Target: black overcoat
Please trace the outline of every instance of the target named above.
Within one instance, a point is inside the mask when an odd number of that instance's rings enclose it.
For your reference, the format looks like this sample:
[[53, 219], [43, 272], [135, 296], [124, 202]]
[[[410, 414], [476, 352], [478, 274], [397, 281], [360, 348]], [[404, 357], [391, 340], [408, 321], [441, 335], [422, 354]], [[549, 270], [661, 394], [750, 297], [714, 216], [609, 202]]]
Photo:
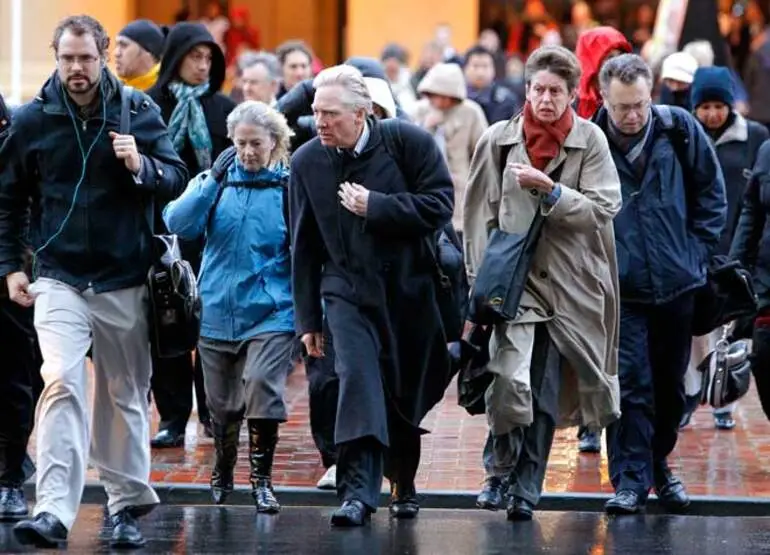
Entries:
[[[453, 185], [446, 164], [432, 137], [416, 126], [399, 121], [405, 154], [401, 163], [407, 175], [414, 175], [416, 183], [408, 183], [383, 143], [378, 122], [369, 119], [370, 136], [366, 146], [357, 158], [322, 145], [317, 137], [304, 145], [294, 155], [291, 162], [290, 207], [292, 238], [293, 284], [296, 333], [321, 332], [324, 309], [335, 341], [335, 370], [341, 379], [335, 440], [337, 444], [372, 435], [388, 446], [388, 421], [398, 418], [418, 427], [425, 414], [441, 399], [451, 377], [445, 337], [436, 300], [436, 279], [429, 238], [450, 221], [454, 206]], [[338, 186], [345, 181], [358, 183], [371, 191], [366, 218], [353, 215], [339, 203]]]

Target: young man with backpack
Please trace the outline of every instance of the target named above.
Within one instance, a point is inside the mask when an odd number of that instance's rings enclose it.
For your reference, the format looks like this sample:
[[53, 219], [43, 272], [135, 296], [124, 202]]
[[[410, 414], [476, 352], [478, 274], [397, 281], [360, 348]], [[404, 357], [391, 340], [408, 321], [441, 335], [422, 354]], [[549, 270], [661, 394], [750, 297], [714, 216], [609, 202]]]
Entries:
[[706, 283], [706, 267], [711, 254], [717, 249], [726, 219], [725, 186], [719, 162], [708, 137], [691, 114], [679, 108], [651, 105], [652, 71], [638, 55], [625, 54], [606, 61], [599, 75], [604, 106], [593, 119], [605, 133], [621, 180], [623, 208], [614, 221], [621, 297], [619, 372], [622, 417], [607, 428], [610, 475], [616, 494], [605, 506], [609, 514], [634, 514], [643, 509], [650, 489], [654, 489], [662, 505], [672, 513], [686, 509], [690, 502], [682, 482], [672, 474], [666, 459], [676, 445], [678, 427], [685, 407], [684, 378], [690, 356], [695, 290]]

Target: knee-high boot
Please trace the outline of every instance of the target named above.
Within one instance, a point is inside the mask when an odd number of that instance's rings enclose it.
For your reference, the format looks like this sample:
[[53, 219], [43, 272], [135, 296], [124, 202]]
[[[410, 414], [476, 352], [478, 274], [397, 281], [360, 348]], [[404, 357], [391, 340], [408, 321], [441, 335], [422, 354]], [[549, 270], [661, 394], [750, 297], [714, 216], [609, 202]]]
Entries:
[[215, 452], [215, 462], [213, 467], [210, 481], [212, 497], [215, 504], [223, 504], [233, 490], [234, 484], [234, 470], [237, 460], [241, 420], [222, 425], [217, 423], [213, 424]]
[[258, 512], [263, 513], [276, 513], [280, 511], [280, 506], [273, 492], [272, 479], [272, 469], [275, 450], [278, 439], [278, 420], [248, 420], [249, 436], [250, 479], [254, 501]]

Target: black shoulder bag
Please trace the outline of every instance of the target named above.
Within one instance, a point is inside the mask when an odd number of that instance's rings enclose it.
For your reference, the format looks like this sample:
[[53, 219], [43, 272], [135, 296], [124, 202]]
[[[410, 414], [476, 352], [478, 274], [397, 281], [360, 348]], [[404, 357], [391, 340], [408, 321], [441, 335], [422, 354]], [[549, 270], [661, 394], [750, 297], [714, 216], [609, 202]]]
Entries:
[[[523, 233], [509, 233], [497, 228], [492, 230], [471, 294], [470, 318], [475, 324], [492, 325], [501, 321], [510, 321], [516, 318], [520, 302], [525, 289], [527, 279], [542, 231], [545, 219], [538, 204], [535, 215], [527, 231]], [[560, 180], [564, 162], [549, 175], [555, 183]]]
[[[191, 352], [197, 344], [199, 338], [201, 306], [196, 277], [190, 264], [182, 258], [177, 235], [155, 235], [155, 207], [154, 198], [150, 195], [146, 213], [147, 222], [152, 235], [153, 262], [149, 270], [146, 283], [148, 288], [150, 307], [150, 340], [153, 355], [158, 358], [174, 358]], [[121, 94], [120, 134], [130, 134], [131, 103], [134, 90], [129, 86], [122, 86]]]

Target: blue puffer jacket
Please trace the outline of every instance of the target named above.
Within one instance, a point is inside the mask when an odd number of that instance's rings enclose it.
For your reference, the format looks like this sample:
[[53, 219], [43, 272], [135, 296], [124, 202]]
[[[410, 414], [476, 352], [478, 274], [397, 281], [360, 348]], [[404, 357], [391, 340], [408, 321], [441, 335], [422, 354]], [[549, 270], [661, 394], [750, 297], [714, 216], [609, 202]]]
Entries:
[[294, 331], [294, 318], [290, 281], [291, 277], [288, 232], [284, 214], [284, 194], [289, 172], [282, 168], [274, 170], [263, 169], [256, 173], [247, 171], [236, 161], [228, 170], [225, 187], [217, 204], [217, 194], [220, 187], [205, 171], [193, 179], [183, 194], [164, 209], [163, 216], [169, 231], [189, 241], [205, 235], [206, 244], [203, 254], [199, 284], [202, 303], [201, 337], [226, 341], [239, 341], [249, 339], [264, 333]]
[[[612, 156], [621, 180], [623, 207], [614, 220], [621, 298], [625, 301], [662, 304], [704, 284], [706, 279], [706, 267], [711, 254], [715, 251], [725, 224], [727, 207], [723, 174], [711, 142], [692, 115], [679, 108], [670, 107], [673, 121], [666, 121], [654, 106], [651, 132], [645, 150], [647, 158], [643, 175], [638, 175], [625, 156], [610, 140]], [[686, 181], [670, 138], [670, 128], [676, 128], [688, 138], [689, 177]], [[606, 109], [601, 107], [594, 120], [607, 133], [609, 124]]]

